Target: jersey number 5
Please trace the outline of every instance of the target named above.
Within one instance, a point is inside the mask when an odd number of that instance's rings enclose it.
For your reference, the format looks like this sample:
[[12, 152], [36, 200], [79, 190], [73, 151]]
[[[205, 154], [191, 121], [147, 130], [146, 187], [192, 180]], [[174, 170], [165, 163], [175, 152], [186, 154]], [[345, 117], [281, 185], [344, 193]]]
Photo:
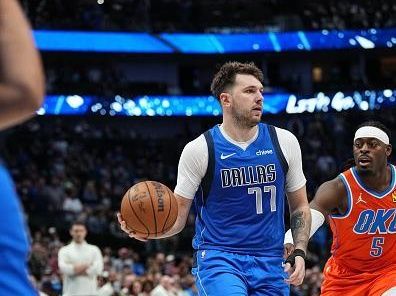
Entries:
[[263, 212], [263, 204], [262, 200], [263, 192], [265, 193], [269, 192], [270, 194], [270, 206], [271, 212], [277, 211], [276, 210], [276, 188], [273, 184], [268, 186], [264, 186], [263, 188], [259, 187], [249, 187], [248, 190], [248, 194], [255, 194], [256, 200], [256, 210], [257, 214], [262, 214]]
[[378, 257], [382, 255], [383, 251], [383, 247], [382, 246], [384, 243], [384, 237], [374, 237], [372, 241], [372, 247], [371, 245], [370, 255], [374, 257]]

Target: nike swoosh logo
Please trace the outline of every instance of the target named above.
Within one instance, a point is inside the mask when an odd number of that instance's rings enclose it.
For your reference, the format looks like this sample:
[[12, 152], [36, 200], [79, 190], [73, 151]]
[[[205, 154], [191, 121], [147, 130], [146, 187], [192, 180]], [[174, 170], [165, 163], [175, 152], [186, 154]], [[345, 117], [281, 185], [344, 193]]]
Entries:
[[225, 155], [222, 153], [220, 157], [222, 160], [226, 159], [236, 154], [237, 153], [233, 153]]

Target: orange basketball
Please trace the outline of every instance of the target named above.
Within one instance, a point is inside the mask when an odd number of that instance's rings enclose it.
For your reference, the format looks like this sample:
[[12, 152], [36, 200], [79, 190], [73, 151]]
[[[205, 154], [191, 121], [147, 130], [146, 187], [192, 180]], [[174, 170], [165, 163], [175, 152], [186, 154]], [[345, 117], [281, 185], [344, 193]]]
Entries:
[[129, 189], [125, 194], [122, 199], [120, 212], [123, 220], [125, 221], [129, 229], [135, 232], [139, 235], [148, 238], [154, 238], [168, 231], [175, 223], [178, 213], [178, 208], [176, 199], [172, 191], [166, 186], [158, 182], [152, 181], [145, 181], [136, 184]]

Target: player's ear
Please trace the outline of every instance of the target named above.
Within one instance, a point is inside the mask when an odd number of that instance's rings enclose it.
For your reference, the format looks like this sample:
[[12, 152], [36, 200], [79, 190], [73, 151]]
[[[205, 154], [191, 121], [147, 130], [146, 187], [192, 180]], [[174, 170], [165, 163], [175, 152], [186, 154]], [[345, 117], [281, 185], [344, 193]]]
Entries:
[[229, 93], [224, 92], [222, 93], [221, 93], [219, 97], [222, 107], [226, 107], [230, 106], [231, 102], [231, 97]]
[[386, 155], [388, 158], [391, 154], [392, 150], [392, 146], [390, 143], [389, 145], [386, 145], [385, 152], [386, 150]]

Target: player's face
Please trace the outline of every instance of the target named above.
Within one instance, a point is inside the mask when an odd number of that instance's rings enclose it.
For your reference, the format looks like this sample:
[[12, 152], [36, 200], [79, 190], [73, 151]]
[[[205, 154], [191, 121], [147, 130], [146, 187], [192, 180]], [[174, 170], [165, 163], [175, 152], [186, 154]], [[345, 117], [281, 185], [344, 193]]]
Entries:
[[74, 242], [79, 243], [83, 242], [84, 241], [87, 234], [87, 230], [86, 230], [85, 226], [81, 225], [73, 225], [73, 226], [70, 231], [70, 235], [72, 236]]
[[365, 174], [373, 174], [381, 170], [385, 166], [387, 165], [387, 159], [391, 152], [391, 145], [386, 145], [381, 141], [375, 138], [360, 138], [355, 140], [353, 148], [354, 157], [356, 166], [359, 172]]
[[244, 127], [252, 127], [259, 123], [261, 119], [263, 107], [263, 86], [258, 79], [251, 75], [237, 74], [235, 80], [235, 82], [229, 93], [229, 109], [232, 116], [238, 124]]

